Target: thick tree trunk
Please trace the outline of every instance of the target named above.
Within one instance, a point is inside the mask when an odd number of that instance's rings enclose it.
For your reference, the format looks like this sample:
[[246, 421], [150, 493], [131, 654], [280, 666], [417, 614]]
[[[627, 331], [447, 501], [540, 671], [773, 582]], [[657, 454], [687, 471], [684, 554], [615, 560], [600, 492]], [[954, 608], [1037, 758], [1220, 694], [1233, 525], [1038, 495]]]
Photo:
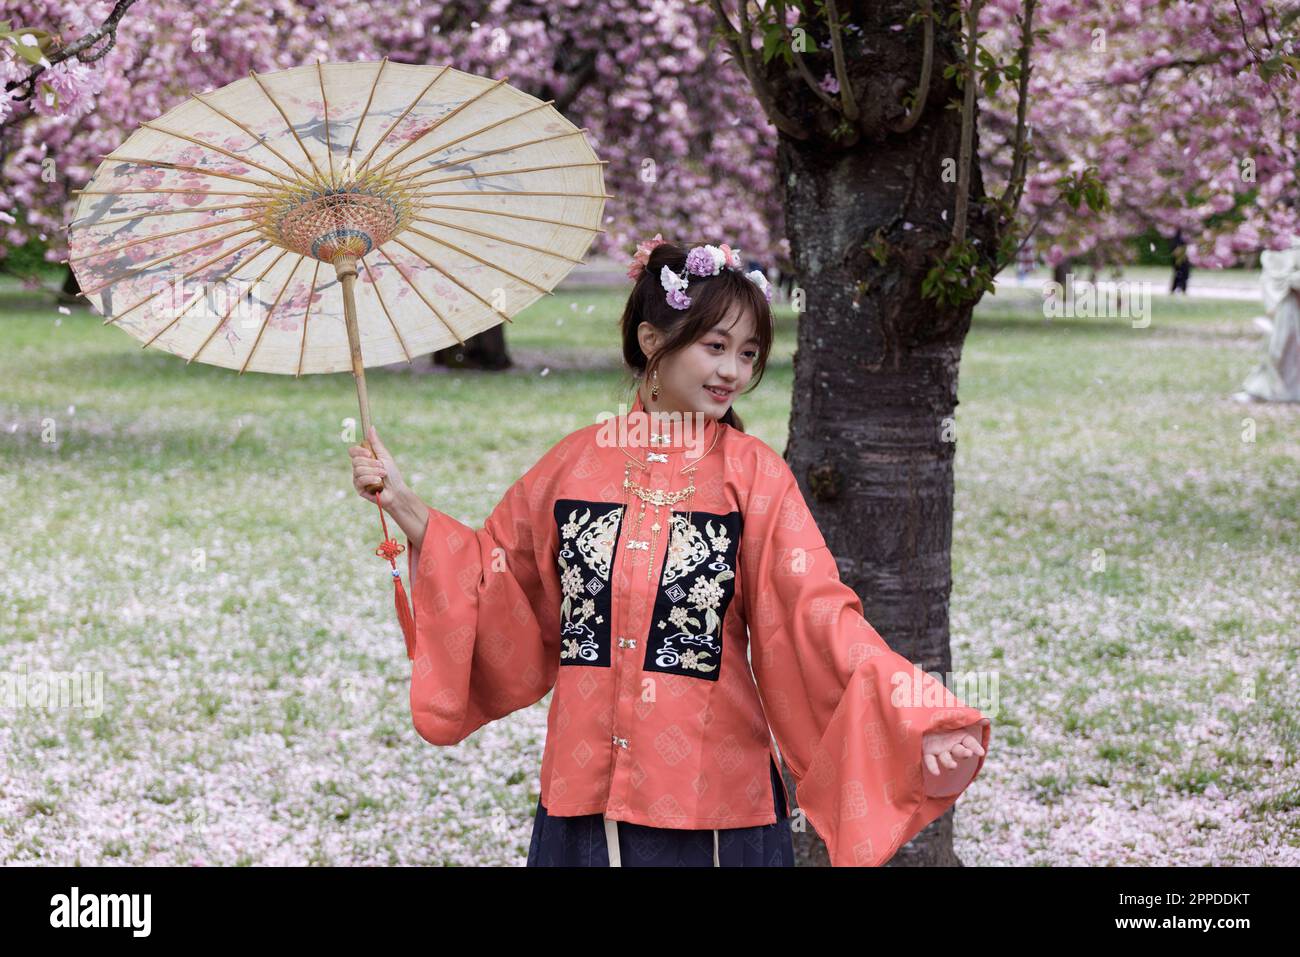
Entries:
[[75, 275], [70, 266], [67, 266], [59, 293], [55, 296], [59, 305], [85, 304], [80, 295], [80, 288]]
[[513, 363], [506, 347], [504, 324], [499, 324], [490, 329], [471, 337], [467, 340], [464, 348], [458, 345], [439, 350], [433, 354], [433, 364], [455, 368], [470, 368], [495, 371], [511, 367]]
[[[958, 364], [974, 305], [945, 309], [921, 296], [922, 279], [949, 242], [957, 186], [941, 179], [941, 158], [958, 156], [961, 113], [933, 106], [910, 132], [838, 151], [782, 136], [777, 154], [788, 236], [807, 306], [798, 327], [788, 461], [838, 563], [841, 577], [862, 599], [865, 617], [894, 649], [927, 671], [950, 671], [949, 617], [955, 437], [952, 421], [957, 403]], [[903, 848], [890, 863], [901, 865], [959, 864], [952, 850], [952, 811]], [[972, 168], [968, 235], [987, 250], [995, 241], [994, 227], [977, 202], [984, 194], [977, 161]], [[811, 829], [795, 841], [800, 863], [826, 863], [824, 847]], [[878, 235], [888, 244], [883, 265], [864, 250]]]
[[1064, 289], [1070, 285], [1069, 274], [1073, 267], [1073, 259], [1071, 258], [1058, 263], [1053, 269], [1053, 280]]

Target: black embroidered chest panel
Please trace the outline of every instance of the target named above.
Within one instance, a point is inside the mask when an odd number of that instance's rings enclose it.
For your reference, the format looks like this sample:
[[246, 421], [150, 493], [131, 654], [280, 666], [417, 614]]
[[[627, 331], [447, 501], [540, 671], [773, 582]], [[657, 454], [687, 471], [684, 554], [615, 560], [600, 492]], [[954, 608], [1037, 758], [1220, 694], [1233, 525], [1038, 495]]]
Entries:
[[[715, 514], [696, 510], [671, 514], [671, 532], [645, 641], [644, 670], [718, 681], [722, 659], [722, 626], [735, 593], [736, 562], [742, 529], [742, 513]], [[558, 533], [557, 562], [561, 587], [561, 665], [611, 666], [612, 574], [624, 511], [624, 504], [559, 498], [553, 508]]]
[[554, 516], [558, 530], [557, 561], [561, 585], [561, 665], [610, 666], [612, 585], [611, 572], [624, 506], [618, 503], [592, 502], [560, 498], [554, 504]]
[[669, 550], [659, 582], [647, 640], [644, 670], [671, 673], [718, 681], [722, 659], [722, 625], [735, 592], [736, 561], [743, 522], [739, 510], [725, 515], [696, 511], [689, 513], [673, 513]]

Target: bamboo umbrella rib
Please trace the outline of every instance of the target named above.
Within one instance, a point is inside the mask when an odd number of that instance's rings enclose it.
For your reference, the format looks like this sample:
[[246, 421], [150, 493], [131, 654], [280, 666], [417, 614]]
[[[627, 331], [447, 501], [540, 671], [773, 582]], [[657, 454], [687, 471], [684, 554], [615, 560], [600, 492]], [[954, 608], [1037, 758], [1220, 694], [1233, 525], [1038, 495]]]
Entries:
[[484, 88], [472, 97], [467, 99], [439, 118], [417, 136], [410, 139], [387, 156], [377, 169], [384, 169], [391, 160], [417, 141], [440, 127], [470, 105], [497, 89], [506, 82], [506, 78], [503, 77], [490, 86]]
[[414, 221], [428, 223], [475, 234], [496, 241], [518, 246], [578, 265], [585, 265], [583, 260], [574, 258], [534, 245], [517, 240], [465, 226], [420, 216], [415, 216]]
[[507, 321], [513, 323], [510, 317], [487, 301], [473, 289], [447, 272], [418, 250], [398, 238], [394, 237], [393, 241], [401, 245], [456, 285], [464, 289], [489, 309]]
[[551, 291], [495, 263], [489, 261], [473, 253], [454, 244], [427, 233], [414, 227], [408, 227], [409, 231], [454, 250], [463, 255], [473, 259], [489, 267], [507, 275], [547, 295], [552, 295]]
[[367, 167], [376, 150], [380, 147], [391, 133], [419, 102], [433, 85], [448, 71], [450, 65], [445, 65], [442, 69], [421, 91], [399, 116], [392, 122], [367, 153], [358, 166], [358, 174]]
[[236, 118], [210, 103], [198, 94], [193, 93], [189, 95], [239, 128], [254, 140], [255, 144], [265, 148], [283, 162], [298, 175], [304, 179], [310, 179], [310, 174], [300, 168], [267, 142], [264, 136], [257, 134]]
[[460, 334], [446, 319], [433, 304], [427, 299], [414, 282], [391, 255], [385, 252], [382, 246], [376, 251], [383, 252], [388, 261], [420, 298], [431, 310], [435, 316], [453, 335], [462, 347], [466, 344], [464, 339]]
[[379, 285], [368, 264], [363, 258], [362, 262], [373, 289], [384, 313], [390, 324], [400, 344], [408, 364], [412, 363], [412, 358], [402, 335], [385, 304], [381, 294]]
[[412, 180], [404, 185], [417, 187], [421, 188], [469, 179], [478, 179], [499, 176], [560, 169], [573, 169], [592, 166], [605, 166], [610, 161], [595, 161], [579, 163], [555, 164], [542, 166], [518, 168], [480, 172], [476, 171], [422, 183]]
[[184, 133], [156, 125], [153, 121], [144, 121], [141, 125], [152, 130], [170, 135], [224, 155], [242, 164], [252, 166], [265, 172], [286, 183], [294, 183], [292, 179], [264, 165], [218, 146]]
[[325, 131], [327, 146], [327, 155], [330, 173], [330, 181], [334, 182], [334, 171], [332, 157], [332, 143], [329, 125], [329, 113], [328, 102], [325, 90], [321, 61], [318, 57], [316, 62], [318, 78], [322, 97]]
[[140, 273], [170, 259], [177, 259], [193, 251], [212, 244], [258, 228], [255, 224], [245, 227], [202, 242], [175, 253], [169, 253], [145, 264], [133, 266], [123, 273], [83, 292], [88, 295], [128, 278], [132, 273]]
[[[228, 191], [210, 190], [197, 187], [193, 188], [163, 188], [141, 189], [109, 190], [75, 189], [71, 191], [71, 195], [138, 195], [177, 194], [213, 196], [242, 196], [260, 199], [264, 197], [265, 193], [254, 193], [243, 191]], [[267, 205], [263, 202], [257, 205]]]
[[396, 177], [394, 181], [401, 182], [422, 175], [428, 174], [450, 166], [477, 161], [486, 157], [519, 149], [536, 144], [576, 135], [586, 132], [587, 128], [581, 129], [539, 138], [479, 153], [471, 156], [451, 157], [440, 163]]
[[305, 254], [300, 254], [298, 260], [291, 269], [275, 299], [266, 313], [250, 351], [239, 371], [240, 375], [244, 374], [253, 357], [274, 312], [298, 269], [306, 258]]
[[317, 280], [321, 263], [320, 259], [316, 261], [312, 280], [309, 288], [300, 344], [300, 351], [297, 369], [295, 373], [295, 378], [301, 377], [303, 364], [305, 359], [305, 346], [308, 323], [310, 318], [312, 302], [315, 294]]
[[[353, 134], [346, 159], [345, 174], [350, 168], [351, 160], [358, 136], [370, 109], [379, 80], [388, 61], [388, 57], [386, 55], [381, 61], [372, 84], [365, 106]], [[354, 174], [349, 178], [356, 178]]]
[[83, 225], [88, 228], [136, 220], [147, 217], [163, 215], [174, 215], [207, 212], [240, 208], [246, 209], [261, 204], [243, 203], [233, 203], [214, 206], [181, 208], [154, 210], [89, 222], [75, 220], [69, 224], [69, 228]]
[[485, 208], [466, 207], [447, 204], [427, 203], [413, 203], [412, 207], [424, 209], [443, 209], [507, 217], [513, 219], [520, 219], [556, 225], [598, 233], [608, 232], [602, 227], [596, 227], [554, 219]]
[[611, 199], [616, 198], [612, 193], [591, 194], [563, 191], [492, 190], [459, 190], [457, 191], [440, 191], [421, 194], [426, 198], [449, 196], [502, 197], [518, 197], [551, 196], [573, 198]]
[[[253, 237], [233, 249], [219, 254], [181, 274], [177, 279], [182, 283], [192, 275], [256, 242], [257, 238]], [[124, 311], [106, 319], [103, 324], [120, 321], [124, 317], [131, 312], [160, 295], [165, 290], [161, 290], [146, 297]], [[83, 295], [90, 295], [83, 292]]]
[[117, 252], [143, 243], [227, 224], [240, 221], [246, 221], [248, 217], [240, 215], [229, 217], [215, 221], [137, 238], [116, 246], [111, 246], [91, 253], [69, 257], [68, 262], [82, 261]]
[[[206, 296], [206, 291], [201, 289], [178, 313], [175, 317], [149, 339], [141, 345], [144, 349], [174, 325], [200, 301]], [[269, 242], [264, 242], [262, 247], [242, 262], [238, 263], [215, 280], [210, 281], [209, 285], [223, 283], [238, 270], [249, 264], [264, 252], [273, 247]]]
[[271, 182], [186, 164], [179, 164], [163, 160], [105, 155], [102, 159], [138, 165], [150, 166], [185, 171], [248, 183], [261, 187], [269, 193], [278, 188], [277, 184]]
[[280, 114], [285, 124], [309, 162], [316, 175], [317, 179], [324, 180], [323, 174], [301, 140], [284, 110], [267, 89], [255, 71], [250, 69], [249, 74], [262, 92]]
[[[187, 364], [191, 364], [206, 347], [239, 303], [237, 298], [213, 327], [207, 337], [197, 350], [187, 360]], [[268, 272], [288, 253], [288, 249], [282, 249], [277, 257], [253, 280], [251, 285], [255, 287]]]
[[[520, 118], [554, 103], [554, 100], [548, 100], [531, 108], [501, 119], [479, 129], [472, 131], [434, 148], [389, 170], [389, 176], [399, 173], [413, 164], [429, 156], [501, 125]], [[381, 167], [386, 167], [388, 163], [398, 153], [394, 153], [387, 157]], [[422, 134], [411, 143], [426, 135]], [[435, 127], [425, 132], [431, 132]]]

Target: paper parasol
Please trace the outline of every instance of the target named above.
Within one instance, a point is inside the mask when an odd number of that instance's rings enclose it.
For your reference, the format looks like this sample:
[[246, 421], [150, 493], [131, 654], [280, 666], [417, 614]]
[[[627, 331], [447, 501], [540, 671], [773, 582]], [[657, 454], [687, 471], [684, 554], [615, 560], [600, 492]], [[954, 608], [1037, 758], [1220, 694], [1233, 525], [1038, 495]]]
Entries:
[[[138, 129], [104, 160], [80, 195], [69, 231], [69, 261], [82, 291], [104, 319], [151, 346], [204, 363], [246, 371], [300, 375], [352, 370], [359, 395], [363, 441], [369, 443], [370, 416], [363, 368], [407, 360], [448, 346], [504, 322], [553, 289], [583, 257], [600, 228], [605, 199], [603, 167], [580, 130], [550, 105], [505, 83], [445, 67], [402, 64], [383, 61], [310, 65], [242, 79], [214, 91], [195, 95]], [[388, 539], [379, 552], [390, 560], [399, 595], [402, 591], [394, 557], [402, 548]]]

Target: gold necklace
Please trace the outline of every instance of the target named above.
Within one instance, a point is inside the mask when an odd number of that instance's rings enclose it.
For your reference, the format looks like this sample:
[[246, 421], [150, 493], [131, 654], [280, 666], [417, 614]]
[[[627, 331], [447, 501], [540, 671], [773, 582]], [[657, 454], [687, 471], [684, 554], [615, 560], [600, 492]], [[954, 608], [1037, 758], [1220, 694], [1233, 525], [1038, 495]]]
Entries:
[[[650, 552], [647, 564], [647, 580], [650, 580], [657, 553], [657, 540], [662, 527], [659, 521], [661, 506], [669, 506], [685, 499], [688, 503], [686, 520], [689, 526], [693, 512], [693, 497], [695, 490], [692, 474], [687, 488], [672, 492], [648, 488], [631, 481], [631, 466], [635, 464], [643, 470], [648, 470], [649, 466], [637, 460], [620, 445], [618, 447], [630, 461], [625, 464], [624, 488], [627, 493], [625, 500], [625, 516], [631, 505], [631, 496], [636, 495], [641, 501], [635, 528], [629, 535], [627, 548], [632, 549], [646, 549]], [[640, 534], [645, 514], [647, 501], [655, 506], [654, 522], [651, 527], [652, 537], [650, 542], [631, 537]], [[717, 423], [714, 439], [708, 450], [691, 464], [680, 469], [678, 474], [694, 473], [700, 462], [712, 452], [721, 433], [722, 423]], [[652, 440], [668, 436], [652, 433]]]
[[[631, 462], [625, 465], [624, 488], [627, 493], [625, 500], [625, 516], [630, 509], [632, 502], [631, 495], [637, 496], [641, 501], [635, 527], [630, 533], [627, 545], [628, 549], [649, 549], [646, 580], [650, 579], [657, 554], [657, 542], [662, 526], [659, 520], [661, 507], [674, 504], [685, 499], [693, 499], [695, 489], [692, 476], [688, 487], [671, 493], [658, 489], [650, 489], [631, 481]], [[647, 501], [655, 506], [654, 520], [651, 526], [652, 538], [649, 542], [635, 537], [640, 535], [645, 515]]]

